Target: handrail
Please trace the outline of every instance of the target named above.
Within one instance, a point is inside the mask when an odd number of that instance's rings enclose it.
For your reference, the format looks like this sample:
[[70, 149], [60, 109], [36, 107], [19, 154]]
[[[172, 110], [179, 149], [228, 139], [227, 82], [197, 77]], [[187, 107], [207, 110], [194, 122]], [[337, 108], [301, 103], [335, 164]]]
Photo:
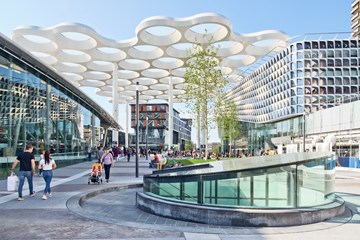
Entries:
[[170, 173], [177, 172], [191, 170], [201, 169], [206, 168], [212, 168], [213, 166], [208, 163], [204, 164], [192, 165], [187, 166], [183, 166], [172, 168], [165, 169], [159, 170], [155, 170], [151, 173], [154, 174]]

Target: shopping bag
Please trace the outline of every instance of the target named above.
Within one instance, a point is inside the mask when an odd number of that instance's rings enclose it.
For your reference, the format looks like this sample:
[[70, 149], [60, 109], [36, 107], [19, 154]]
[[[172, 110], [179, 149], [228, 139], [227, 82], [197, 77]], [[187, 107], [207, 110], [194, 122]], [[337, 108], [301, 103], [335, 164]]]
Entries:
[[12, 173], [12, 175], [7, 177], [7, 191], [16, 191], [18, 186], [19, 181], [18, 178], [15, 173]]

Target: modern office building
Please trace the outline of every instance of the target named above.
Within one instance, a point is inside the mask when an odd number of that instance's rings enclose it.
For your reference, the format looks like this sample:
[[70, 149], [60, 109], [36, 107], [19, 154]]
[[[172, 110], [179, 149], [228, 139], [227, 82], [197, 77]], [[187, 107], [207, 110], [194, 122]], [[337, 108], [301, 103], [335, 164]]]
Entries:
[[[306, 148], [315, 149], [317, 143], [332, 142], [331, 146], [338, 146], [340, 155], [350, 151], [351, 156], [358, 154], [359, 148], [357, 142], [360, 138], [360, 117], [355, 114], [353, 110], [349, 111], [350, 105], [343, 112], [348, 118], [335, 122], [339, 117], [334, 111], [328, 109], [341, 106], [351, 102], [358, 101], [360, 97], [360, 81], [359, 77], [360, 55], [360, 42], [356, 39], [332, 39], [330, 40], [305, 40], [293, 43], [245, 77], [235, 88], [228, 92], [228, 97], [234, 100], [237, 105], [241, 124], [245, 124], [249, 130], [248, 138], [249, 150], [254, 154], [261, 148], [272, 148], [297, 142], [299, 152], [303, 141], [303, 136], [306, 135]], [[351, 120], [351, 124], [346, 123]], [[317, 114], [321, 111], [322, 115]]]
[[[159, 151], [167, 147], [167, 140], [169, 137], [169, 105], [166, 103], [156, 103], [152, 104], [139, 104], [139, 146], [143, 148], [146, 147], [146, 142], [147, 140], [148, 149]], [[185, 141], [191, 141], [191, 119], [185, 119], [181, 118], [177, 110], [173, 109], [173, 137], [172, 144], [178, 146], [178, 150], [183, 150], [185, 145]], [[131, 104], [131, 127], [136, 129], [135, 113], [136, 109], [135, 110], [136, 105]], [[135, 138], [132, 138], [130, 146], [135, 146]]]
[[351, 17], [352, 15], [351, 20], [352, 24], [351, 26], [353, 33], [353, 37], [357, 37], [357, 39], [360, 35], [360, 1], [358, 0], [354, 0], [352, 4]]
[[83, 155], [87, 146], [94, 147], [104, 143], [106, 136], [104, 129], [112, 128], [121, 129], [118, 123], [96, 103], [76, 87], [62, 77], [5, 36], [0, 35], [0, 101], [1, 105], [0, 114], [0, 157], [15, 156], [24, 149], [26, 144], [32, 144], [35, 148], [35, 154], [44, 149], [50, 149], [54, 156], [66, 155], [68, 160], [73, 156]]

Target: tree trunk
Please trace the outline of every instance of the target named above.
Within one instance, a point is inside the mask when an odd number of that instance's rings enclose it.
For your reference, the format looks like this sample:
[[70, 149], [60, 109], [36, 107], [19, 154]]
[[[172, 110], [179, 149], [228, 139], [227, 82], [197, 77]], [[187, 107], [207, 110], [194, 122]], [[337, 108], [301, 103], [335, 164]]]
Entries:
[[231, 147], [232, 143], [232, 139], [230, 135], [229, 138], [229, 144], [228, 142], [229, 146], [229, 157], [232, 157], [232, 145]]
[[205, 158], [207, 161], [208, 157], [208, 127], [206, 127], [205, 130]]
[[201, 145], [200, 139], [201, 131], [200, 116], [200, 109], [198, 109], [197, 112], [196, 121], [197, 119], [197, 140], [196, 145], [197, 145], [196, 147], [200, 149], [200, 143]]

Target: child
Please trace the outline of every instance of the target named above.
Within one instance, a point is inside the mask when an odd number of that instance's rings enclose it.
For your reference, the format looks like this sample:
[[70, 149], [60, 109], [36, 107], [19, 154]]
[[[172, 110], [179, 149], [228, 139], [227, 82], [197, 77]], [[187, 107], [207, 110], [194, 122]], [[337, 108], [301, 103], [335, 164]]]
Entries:
[[93, 170], [92, 171], [92, 177], [98, 177], [100, 173], [100, 170], [99, 166], [94, 166]]

